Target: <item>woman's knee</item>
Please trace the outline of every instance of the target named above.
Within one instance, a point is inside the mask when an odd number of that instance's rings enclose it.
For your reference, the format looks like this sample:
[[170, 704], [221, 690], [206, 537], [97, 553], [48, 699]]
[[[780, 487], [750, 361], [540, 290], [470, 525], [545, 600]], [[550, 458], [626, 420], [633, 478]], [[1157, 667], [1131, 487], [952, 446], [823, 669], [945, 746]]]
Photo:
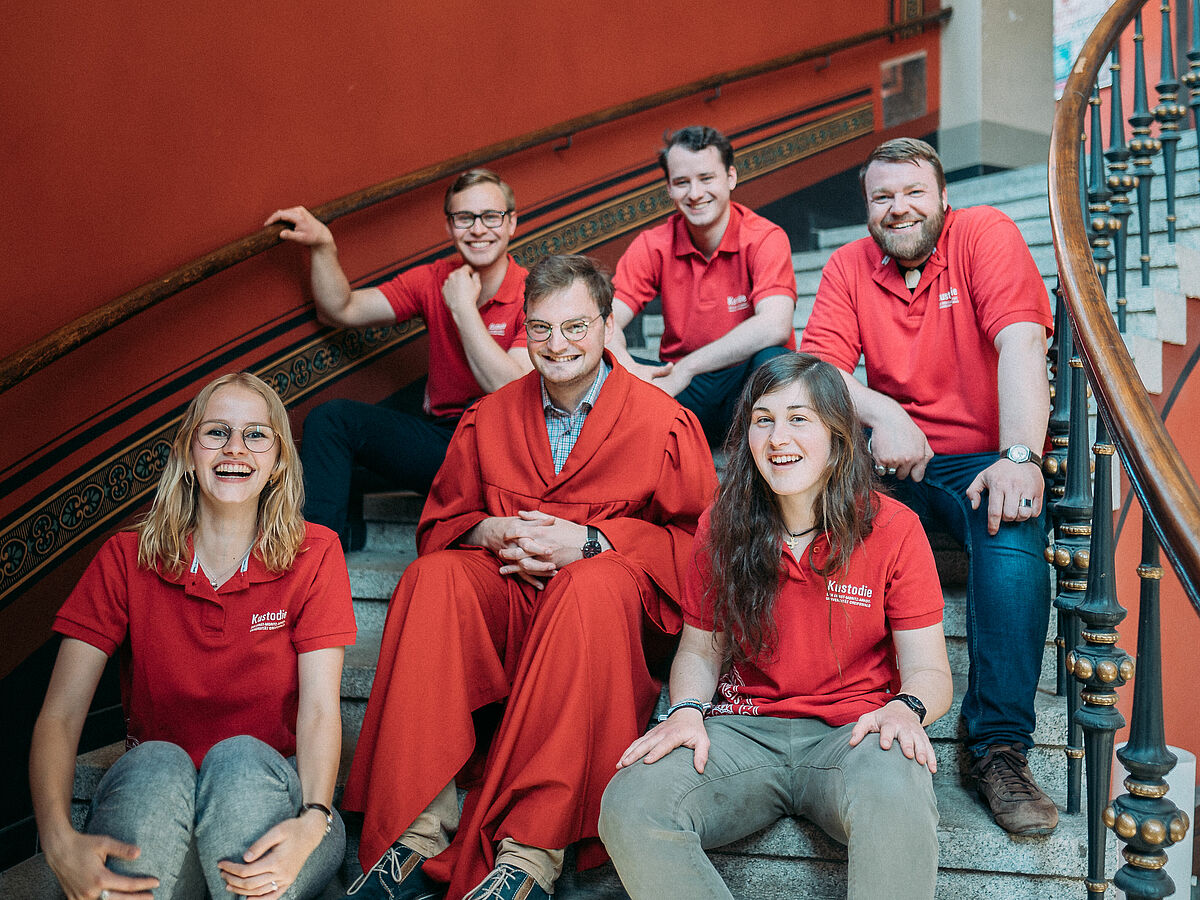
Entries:
[[257, 738], [249, 735], [237, 735], [219, 742], [209, 749], [201, 764], [198, 776], [199, 791], [217, 782], [228, 788], [235, 788], [240, 784], [257, 784], [267, 780], [277, 782], [281, 788], [286, 789], [292, 780], [295, 771], [275, 749]]
[[188, 753], [175, 743], [151, 741], [136, 745], [121, 756], [101, 779], [94, 796], [94, 802], [112, 793], [119, 793], [126, 797], [143, 797], [149, 802], [158, 802], [157, 798], [167, 802], [181, 802], [190, 807], [195, 788], [196, 770]]
[[599, 836], [606, 845], [615, 844], [637, 827], [634, 818], [641, 818], [645, 812], [645, 805], [637, 803], [637, 798], [640, 788], [637, 777], [630, 777], [631, 771], [628, 767], [618, 771], [606, 788], [602, 796], [598, 827]]
[[101, 780], [93, 796], [87, 830], [92, 833], [106, 834], [154, 852], [156, 863], [163, 852], [169, 857], [178, 848], [186, 849], [194, 823], [196, 771], [188, 754], [179, 746], [165, 742], [146, 742], [127, 751], [109, 770]]

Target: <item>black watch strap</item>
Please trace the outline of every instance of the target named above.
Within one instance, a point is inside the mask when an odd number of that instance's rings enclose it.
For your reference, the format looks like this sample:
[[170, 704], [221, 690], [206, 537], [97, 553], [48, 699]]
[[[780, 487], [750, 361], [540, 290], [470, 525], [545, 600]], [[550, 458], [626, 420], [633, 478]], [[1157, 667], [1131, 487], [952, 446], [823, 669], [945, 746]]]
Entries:
[[592, 525], [587, 525], [587, 538], [581, 549], [582, 554], [584, 558], [591, 558], [599, 555], [602, 551], [602, 546], [599, 540], [599, 532], [598, 528]]
[[919, 721], [923, 724], [927, 711], [923, 703], [916, 696], [906, 693], [900, 693], [892, 696], [891, 700], [897, 700], [903, 703], [910, 708], [913, 712], [917, 714]]

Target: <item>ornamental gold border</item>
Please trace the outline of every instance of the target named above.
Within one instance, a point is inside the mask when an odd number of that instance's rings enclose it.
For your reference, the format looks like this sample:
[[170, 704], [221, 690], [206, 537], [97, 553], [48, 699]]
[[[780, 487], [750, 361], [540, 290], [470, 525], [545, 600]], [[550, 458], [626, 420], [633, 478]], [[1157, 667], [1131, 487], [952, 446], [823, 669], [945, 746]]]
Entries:
[[[23, 588], [71, 550], [144, 501], [154, 489], [167, 457], [171, 438], [182, 417], [182, 407], [140, 431], [71, 477], [48, 498], [15, 511], [0, 532], [0, 610]], [[386, 328], [338, 331], [317, 335], [263, 361], [252, 370], [274, 387], [287, 405], [293, 405], [340, 376], [424, 334], [424, 326], [417, 320]], [[581, 252], [659, 219], [674, 211], [664, 185], [657, 183], [617, 196], [537, 231], [514, 243], [509, 252], [527, 269], [546, 255]], [[764, 175], [874, 131], [873, 105], [869, 100], [748, 146], [735, 155], [740, 182]]]

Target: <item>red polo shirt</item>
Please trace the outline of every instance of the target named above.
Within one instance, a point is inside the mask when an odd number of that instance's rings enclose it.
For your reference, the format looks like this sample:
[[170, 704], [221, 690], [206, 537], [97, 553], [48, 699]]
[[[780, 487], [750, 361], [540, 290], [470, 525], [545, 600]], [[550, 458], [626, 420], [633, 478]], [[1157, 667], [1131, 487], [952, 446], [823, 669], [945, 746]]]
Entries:
[[122, 700], [126, 719], [127, 747], [153, 739], [179, 744], [198, 766], [209, 749], [223, 739], [244, 734], [256, 737], [286, 756], [294, 754], [299, 687], [298, 653], [355, 643], [356, 631], [346, 564], [337, 536], [328, 529], [308, 522], [306, 538], [291, 570], [270, 574], [256, 555], [215, 592], [201, 570], [169, 576], [137, 566], [137, 533], [120, 532], [105, 543], [57, 615], [53, 630], [92, 645], [109, 655], [120, 650]]
[[[844, 725], [885, 704], [899, 683], [892, 632], [928, 627], [943, 621], [943, 597], [931, 549], [917, 515], [889, 496], [875, 494], [880, 506], [872, 532], [855, 548], [845, 569], [824, 577], [813, 570], [804, 556], [799, 562], [780, 540], [784, 578], [772, 612], [778, 633], [774, 654], [734, 665], [718, 682], [721, 700], [713, 705], [709, 715], [767, 715], [788, 718], [817, 718], [832, 726]], [[711, 515], [707, 511], [700, 520], [682, 601], [684, 620], [693, 627], [713, 631], [713, 599], [708, 593], [711, 565], [706, 551]], [[826, 540], [819, 536], [814, 552], [821, 562], [829, 551]]]
[[[727, 334], [734, 327], [752, 316], [760, 299], [781, 294], [796, 301], [796, 283], [789, 240], [781, 228], [738, 203], [731, 203], [729, 223], [715, 254], [708, 260], [693, 244], [683, 216], [676, 212], [665, 222], [638, 235], [618, 263], [613, 281], [616, 296], [636, 313], [657, 296], [662, 296], [664, 330], [659, 353], [663, 362], [673, 362]], [[794, 332], [784, 346], [796, 349]]]
[[1019, 231], [1011, 219], [995, 208], [982, 206], [948, 212], [937, 246], [923, 269], [916, 292], [909, 292], [896, 265], [869, 236], [837, 249], [824, 268], [812, 315], [803, 333], [800, 347], [851, 373], [863, 355], [869, 387], [898, 401], [925, 435], [935, 454], [958, 454], [1000, 450], [996, 336], [1008, 324], [1033, 321], [1052, 331], [1052, 319], [1043, 280]]
[[[466, 407], [485, 393], [472, 374], [455, 323], [442, 295], [442, 288], [448, 276], [463, 265], [462, 259], [456, 256], [405, 271], [379, 287], [394, 310], [398, 323], [418, 315], [425, 321], [429, 337], [429, 365], [425, 404], [425, 412], [438, 417], [459, 416]], [[509, 256], [505, 276], [495, 296], [480, 308], [480, 315], [490, 334], [504, 351], [527, 345], [524, 330], [524, 280], [528, 272]]]

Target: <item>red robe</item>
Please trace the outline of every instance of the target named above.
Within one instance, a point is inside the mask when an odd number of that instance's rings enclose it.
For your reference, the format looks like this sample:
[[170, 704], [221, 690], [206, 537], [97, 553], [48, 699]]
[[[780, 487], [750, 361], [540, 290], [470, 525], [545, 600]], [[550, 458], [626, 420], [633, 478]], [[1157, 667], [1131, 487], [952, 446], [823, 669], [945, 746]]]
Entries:
[[[555, 475], [542, 407], [540, 379], [535, 372], [480, 400], [462, 419], [430, 494], [417, 531], [421, 557], [408, 567], [391, 600], [376, 676], [344, 796], [344, 806], [365, 811], [359, 857], [364, 869], [372, 866], [465, 764], [476, 745], [471, 711], [508, 697], [504, 717], [490, 747], [481, 786], [468, 797], [461, 824], [450, 848], [425, 864], [426, 874], [450, 882], [449, 899], [459, 898], [483, 879], [493, 865], [495, 844], [505, 836], [534, 847], [557, 849], [596, 835], [600, 798], [621, 753], [643, 731], [660, 688], [646, 668], [642, 629], [674, 635], [681, 627], [679, 599], [699, 515], [714, 497], [716, 482], [710, 451], [696, 418], [666, 394], [632, 376], [605, 353], [612, 368], [561, 473]], [[601, 529], [614, 550], [565, 566], [540, 592], [516, 578], [498, 575], [499, 560], [481, 548], [450, 549], [482, 519], [533, 509]], [[606, 858], [596, 841], [579, 856], [585, 866]]]

